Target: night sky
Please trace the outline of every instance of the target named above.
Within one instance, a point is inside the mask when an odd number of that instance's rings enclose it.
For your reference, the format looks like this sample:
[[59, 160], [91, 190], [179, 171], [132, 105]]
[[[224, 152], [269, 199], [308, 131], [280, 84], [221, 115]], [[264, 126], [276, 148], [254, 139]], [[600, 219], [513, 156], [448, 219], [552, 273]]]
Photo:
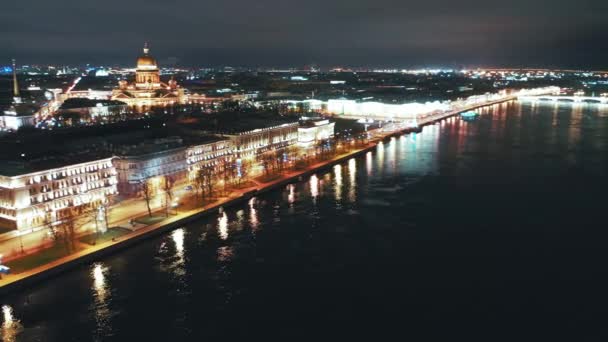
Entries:
[[608, 69], [608, 0], [602, 0], [414, 0], [174, 0], [21, 0], [2, 2], [0, 13], [0, 59], [7, 60], [14, 56], [24, 63], [95, 63], [132, 65], [144, 41], [150, 41], [153, 54], [162, 63], [172, 57], [181, 65], [202, 66], [234, 65], [245, 66], [298, 66], [312, 64], [323, 66], [463, 67], [482, 66], [576, 67], [581, 68]]

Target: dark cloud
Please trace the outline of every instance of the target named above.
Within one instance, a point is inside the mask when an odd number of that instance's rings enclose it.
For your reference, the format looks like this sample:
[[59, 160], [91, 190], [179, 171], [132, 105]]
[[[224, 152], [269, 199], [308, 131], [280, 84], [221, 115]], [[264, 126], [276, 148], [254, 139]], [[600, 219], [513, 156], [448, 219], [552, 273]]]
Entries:
[[152, 41], [154, 54], [161, 60], [172, 56], [189, 65], [297, 65], [313, 63], [329, 66], [333, 65], [420, 66], [443, 65], [550, 66], [608, 68], [608, 51], [604, 47], [608, 30], [608, 0], [512, 0], [508, 1], [480, 0], [311, 0], [305, 1], [283, 0], [178, 0], [174, 1], [158, 0], [21, 0], [5, 3], [0, 14], [0, 57], [6, 60], [13, 56], [29, 62], [75, 63], [82, 62], [130, 64], [145, 40]]

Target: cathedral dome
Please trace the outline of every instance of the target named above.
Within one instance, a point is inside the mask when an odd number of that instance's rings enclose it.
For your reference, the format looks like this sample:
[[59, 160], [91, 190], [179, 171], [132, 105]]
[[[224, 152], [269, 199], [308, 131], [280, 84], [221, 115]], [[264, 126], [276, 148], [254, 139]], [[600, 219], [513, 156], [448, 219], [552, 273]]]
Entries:
[[156, 61], [153, 57], [144, 55], [145, 56], [140, 56], [137, 60], [137, 66], [138, 68], [145, 67], [156, 67], [157, 65]]
[[157, 67], [157, 63], [155, 59], [151, 56], [149, 54], [149, 49], [147, 43], [146, 43], [143, 50], [144, 54], [137, 59], [137, 68], [140, 69], [156, 69]]

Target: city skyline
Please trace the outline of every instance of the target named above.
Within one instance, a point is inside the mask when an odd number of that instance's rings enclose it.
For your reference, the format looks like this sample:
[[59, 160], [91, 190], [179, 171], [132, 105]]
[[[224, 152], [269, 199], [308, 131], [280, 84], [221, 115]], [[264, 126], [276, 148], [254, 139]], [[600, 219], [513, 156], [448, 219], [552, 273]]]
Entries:
[[374, 0], [258, 0], [104, 0], [8, 1], [0, 11], [0, 248], [0, 341], [128, 341], [185, 341], [302, 340], [525, 341], [597, 341], [608, 334], [605, 324], [608, 277], [605, 273], [605, 191], [608, 187], [608, 103], [608, 0]]
[[246, 2], [198, 2], [183, 0], [175, 3], [132, 1], [126, 4], [113, 0], [93, 4], [60, 2], [52, 3], [30, 0], [27, 12], [17, 3], [6, 3], [0, 16], [0, 27], [4, 33], [0, 39], [3, 48], [0, 58], [8, 61], [14, 56], [24, 63], [53, 63], [74, 64], [85, 62], [96, 64], [127, 64], [143, 41], [150, 41], [161, 62], [170, 58], [185, 66], [288, 66], [313, 64], [325, 67], [337, 66], [414, 67], [435, 66], [458, 67], [539, 67], [593, 69], [608, 69], [608, 54], [602, 47], [608, 26], [604, 19], [608, 6], [599, 0], [573, 2], [540, 0], [532, 4], [518, 0], [505, 4], [472, 0], [457, 3], [441, 0], [419, 3], [384, 0], [370, 4], [366, 1], [332, 2], [309, 1], [304, 5], [273, 1], [253, 5]]

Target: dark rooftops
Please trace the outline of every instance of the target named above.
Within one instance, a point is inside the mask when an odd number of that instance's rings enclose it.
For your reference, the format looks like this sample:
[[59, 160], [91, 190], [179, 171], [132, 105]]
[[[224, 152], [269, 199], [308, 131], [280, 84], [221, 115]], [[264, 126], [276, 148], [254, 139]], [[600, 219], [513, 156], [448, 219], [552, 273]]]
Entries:
[[195, 135], [179, 131], [174, 127], [163, 126], [163, 122], [150, 121], [144, 126], [150, 128], [142, 128], [142, 121], [112, 125], [43, 132], [37, 131], [31, 134], [22, 134], [16, 133], [3, 136], [0, 140], [0, 145], [4, 147], [0, 151], [0, 175], [7, 176], [14, 176], [102, 159], [123, 154], [138, 155], [144, 155], [150, 153], [156, 153], [177, 148], [209, 143], [225, 139], [201, 134]]
[[298, 119], [294, 117], [284, 116], [278, 114], [267, 112], [221, 112], [223, 113], [206, 114], [198, 117], [192, 122], [186, 124], [188, 128], [201, 130], [209, 133], [228, 134], [234, 134], [246, 132], [257, 129], [260, 129], [288, 124], [297, 123]]
[[66, 109], [83, 108], [101, 106], [126, 106], [127, 104], [123, 102], [119, 101], [111, 100], [93, 100], [85, 98], [71, 98], [64, 101], [60, 108], [61, 109]]

